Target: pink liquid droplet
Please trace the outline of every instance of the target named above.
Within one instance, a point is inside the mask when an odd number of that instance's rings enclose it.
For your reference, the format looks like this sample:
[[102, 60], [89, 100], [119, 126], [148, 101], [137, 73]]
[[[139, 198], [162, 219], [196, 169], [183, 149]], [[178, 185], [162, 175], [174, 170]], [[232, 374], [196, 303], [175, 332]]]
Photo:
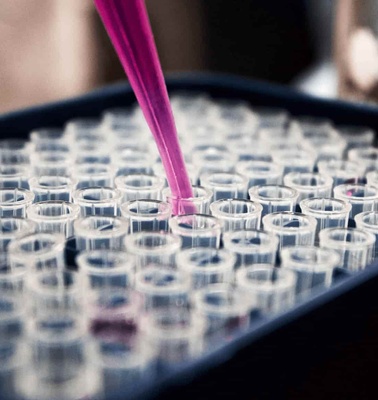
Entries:
[[138, 327], [135, 321], [125, 318], [111, 318], [111, 316], [105, 314], [103, 317], [99, 317], [91, 320], [90, 329], [91, 333], [97, 338], [105, 340], [111, 340], [126, 344], [131, 345], [135, 342], [138, 332]]
[[[186, 170], [182, 153], [179, 143], [173, 116], [165, 83], [145, 5], [143, 0], [94, 0], [96, 6], [111, 40], [129, 80], [141, 108], [157, 144], [166, 173], [168, 182], [172, 193], [177, 199], [184, 199], [192, 197], [192, 190], [188, 174]], [[178, 214], [180, 210], [177, 204], [173, 204], [173, 213]]]

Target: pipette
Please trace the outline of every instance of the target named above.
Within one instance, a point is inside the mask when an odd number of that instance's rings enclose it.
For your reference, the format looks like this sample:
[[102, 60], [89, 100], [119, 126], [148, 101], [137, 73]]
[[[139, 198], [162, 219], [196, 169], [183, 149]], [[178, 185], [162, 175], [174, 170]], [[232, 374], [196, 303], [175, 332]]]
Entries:
[[[178, 199], [193, 197], [191, 185], [184, 163], [166, 87], [145, 5], [143, 0], [94, 0], [96, 6], [111, 39], [146, 119], [156, 141], [172, 193]], [[183, 209], [178, 210], [177, 206], [173, 205], [173, 213], [177, 213]], [[187, 209], [184, 213], [192, 212]]]

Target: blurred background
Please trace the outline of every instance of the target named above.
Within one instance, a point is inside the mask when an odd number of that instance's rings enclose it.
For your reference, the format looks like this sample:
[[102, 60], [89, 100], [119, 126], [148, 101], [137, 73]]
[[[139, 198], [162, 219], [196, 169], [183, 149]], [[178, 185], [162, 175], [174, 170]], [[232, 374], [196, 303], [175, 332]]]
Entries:
[[[314, 95], [326, 97], [342, 97], [349, 100], [375, 102], [377, 97], [378, 65], [378, 47], [375, 39], [378, 4], [378, 0], [182, 0], [146, 0], [163, 68], [166, 73], [182, 71], [208, 71], [229, 73], [286, 84]], [[126, 79], [91, 0], [0, 0], [0, 113], [11, 110], [77, 95], [108, 83]]]

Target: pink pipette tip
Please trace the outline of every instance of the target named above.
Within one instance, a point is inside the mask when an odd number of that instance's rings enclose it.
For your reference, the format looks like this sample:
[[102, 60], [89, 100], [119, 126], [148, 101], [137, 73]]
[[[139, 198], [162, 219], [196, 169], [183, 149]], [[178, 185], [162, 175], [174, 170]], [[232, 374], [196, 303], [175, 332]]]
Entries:
[[177, 133], [166, 87], [144, 0], [94, 0], [95, 4], [132, 87], [147, 122], [154, 137], [166, 172], [168, 183], [172, 193], [177, 200], [173, 207], [173, 214], [183, 213], [178, 204], [179, 199], [187, 199], [193, 197], [191, 185], [178, 139]]

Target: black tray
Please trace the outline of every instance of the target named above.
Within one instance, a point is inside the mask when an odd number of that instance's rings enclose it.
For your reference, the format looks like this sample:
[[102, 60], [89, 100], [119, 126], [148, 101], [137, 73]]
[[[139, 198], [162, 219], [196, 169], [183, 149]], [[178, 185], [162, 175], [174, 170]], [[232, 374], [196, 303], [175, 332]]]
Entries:
[[[337, 399], [376, 398], [376, 368], [378, 353], [378, 265], [373, 265], [362, 272], [348, 277], [340, 276], [333, 287], [326, 292], [316, 294], [306, 302], [297, 306], [290, 311], [271, 320], [260, 320], [245, 334], [221, 349], [174, 372], [164, 379], [146, 383], [131, 392], [126, 388], [121, 392], [109, 395], [109, 399], [148, 399], [152, 398], [171, 399], [208, 399], [229, 398], [242, 399], [277, 398], [309, 399], [330, 398]], [[288, 88], [231, 76], [207, 74], [183, 74], [167, 78], [169, 91], [184, 91], [205, 92], [217, 98], [242, 99], [249, 101], [252, 106], [273, 106], [286, 108], [292, 115], [308, 115], [329, 117], [336, 124], [364, 125], [378, 131], [378, 109], [370, 105], [354, 105], [338, 101], [321, 100], [291, 91]], [[87, 95], [70, 100], [23, 110], [0, 116], [0, 131], [3, 138], [25, 138], [32, 129], [44, 126], [59, 126], [74, 117], [97, 116], [106, 108], [130, 105], [136, 101], [128, 84], [117, 84], [97, 90]]]

